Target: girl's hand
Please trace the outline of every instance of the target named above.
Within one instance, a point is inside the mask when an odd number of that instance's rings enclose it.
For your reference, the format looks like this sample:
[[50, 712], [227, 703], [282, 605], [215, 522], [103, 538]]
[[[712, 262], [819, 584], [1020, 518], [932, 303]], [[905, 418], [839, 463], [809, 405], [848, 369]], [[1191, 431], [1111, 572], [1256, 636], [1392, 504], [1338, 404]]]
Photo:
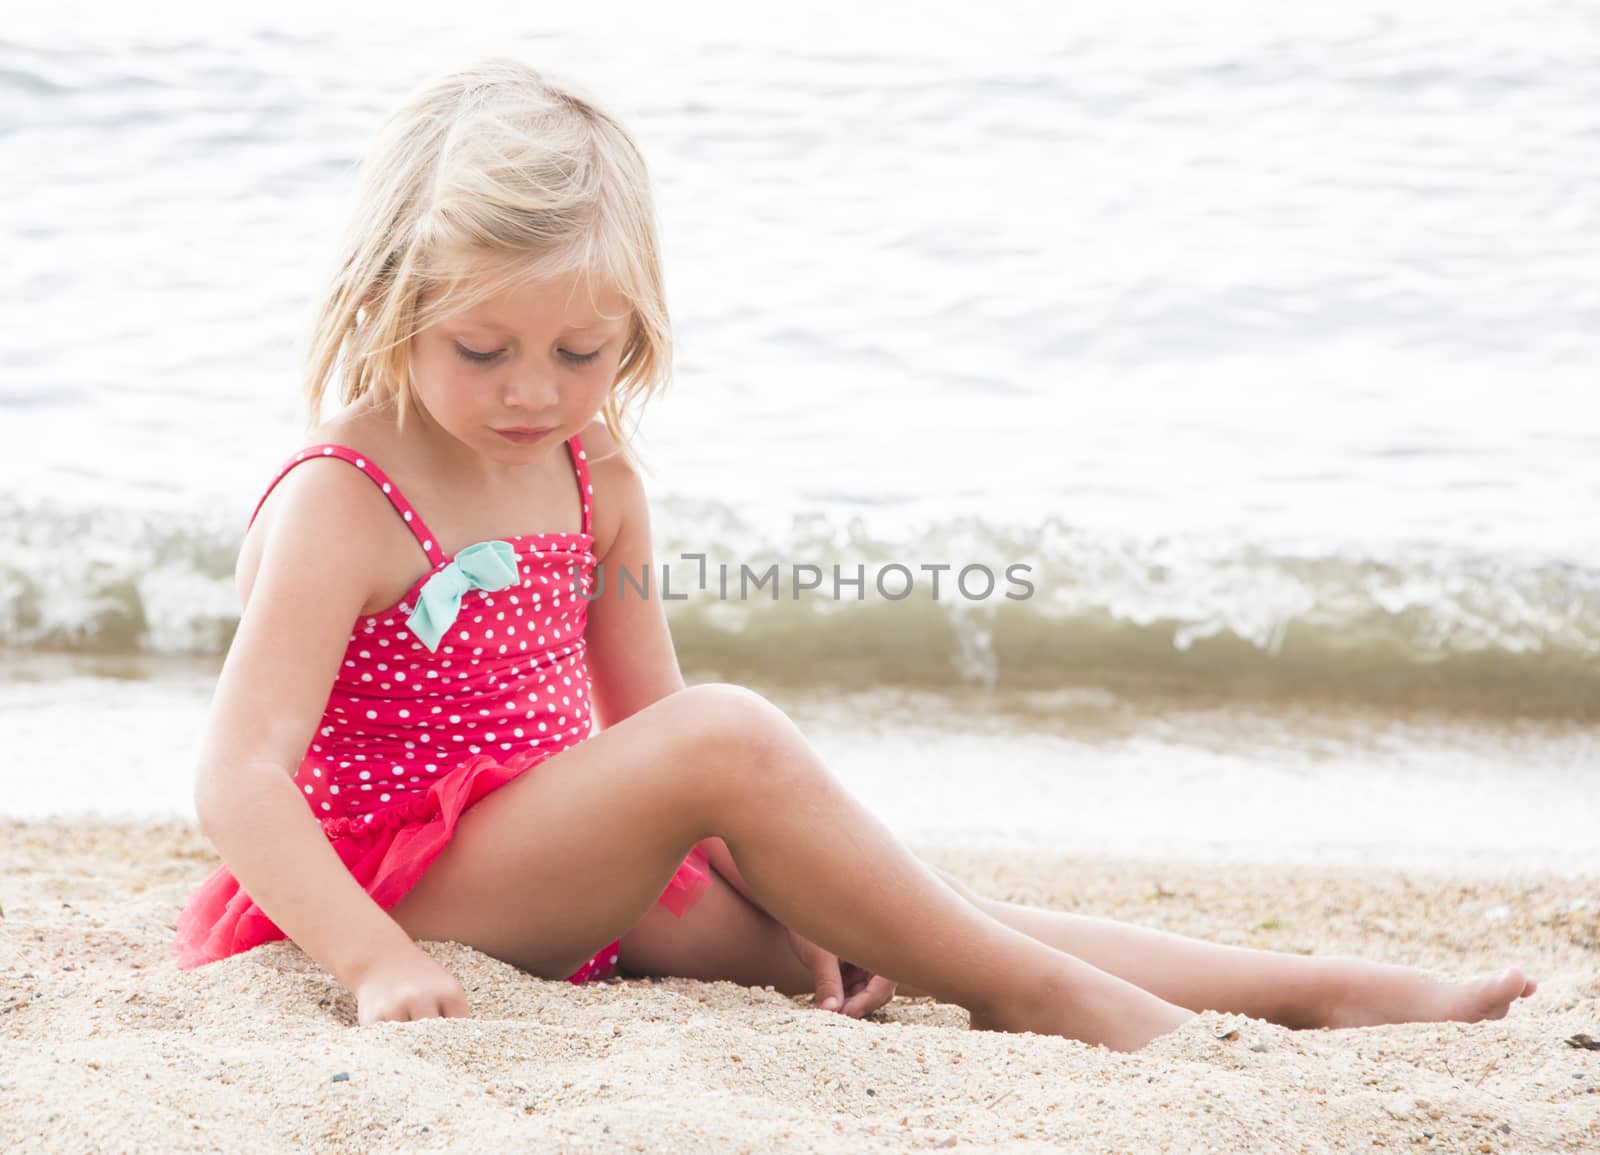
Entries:
[[835, 956], [791, 930], [787, 930], [789, 946], [813, 974], [816, 984], [816, 1006], [826, 1010], [835, 1010], [854, 1018], [861, 1018], [893, 1000], [897, 984], [886, 977], [875, 975], [851, 963], [842, 962]]
[[358, 1002], [358, 1023], [363, 1026], [380, 1021], [409, 1021], [438, 1017], [467, 1017], [469, 1012], [465, 993], [456, 977], [418, 947], [409, 951], [383, 957], [368, 968], [352, 988]]

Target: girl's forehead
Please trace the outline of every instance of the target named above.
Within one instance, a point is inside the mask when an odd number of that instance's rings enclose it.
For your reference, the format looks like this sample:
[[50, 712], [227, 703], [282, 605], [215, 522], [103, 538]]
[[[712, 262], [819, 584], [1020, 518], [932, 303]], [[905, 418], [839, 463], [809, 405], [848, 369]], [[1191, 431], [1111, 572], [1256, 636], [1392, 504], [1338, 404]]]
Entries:
[[457, 321], [512, 330], [535, 323], [548, 324], [555, 322], [572, 329], [603, 329], [627, 318], [631, 311], [629, 298], [615, 286], [588, 275], [567, 275], [551, 277], [531, 277], [510, 282], [473, 283], [469, 278], [458, 285], [455, 294], [462, 304], [447, 314]]

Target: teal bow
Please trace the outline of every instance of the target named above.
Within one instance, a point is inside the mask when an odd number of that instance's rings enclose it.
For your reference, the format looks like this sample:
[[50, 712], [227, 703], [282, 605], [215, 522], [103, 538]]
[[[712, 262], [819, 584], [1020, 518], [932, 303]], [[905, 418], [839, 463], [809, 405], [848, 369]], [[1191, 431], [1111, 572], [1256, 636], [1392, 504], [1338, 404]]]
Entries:
[[477, 543], [460, 551], [453, 560], [433, 575], [420, 589], [418, 603], [407, 618], [407, 626], [432, 651], [436, 651], [442, 638], [459, 615], [462, 596], [470, 589], [497, 591], [514, 584], [518, 578], [515, 549], [507, 541], [495, 540]]

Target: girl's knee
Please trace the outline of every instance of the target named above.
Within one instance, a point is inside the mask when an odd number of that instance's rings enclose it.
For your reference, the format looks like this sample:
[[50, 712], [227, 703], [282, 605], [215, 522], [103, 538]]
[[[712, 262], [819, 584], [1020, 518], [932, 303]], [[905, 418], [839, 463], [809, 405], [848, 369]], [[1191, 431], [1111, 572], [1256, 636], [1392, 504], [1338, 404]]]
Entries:
[[792, 750], [800, 734], [794, 724], [779, 708], [755, 691], [731, 683], [707, 683], [689, 687], [673, 696], [687, 737], [697, 758], [723, 761], [733, 768], [765, 767]]
[[694, 836], [724, 835], [741, 820], [736, 816], [752, 805], [768, 807], [808, 796], [828, 773], [810, 751], [797, 727], [781, 710], [758, 693], [733, 684], [712, 683], [688, 687], [650, 706], [651, 728], [637, 731], [646, 743], [637, 750], [638, 786], [654, 782], [673, 805], [703, 824]]

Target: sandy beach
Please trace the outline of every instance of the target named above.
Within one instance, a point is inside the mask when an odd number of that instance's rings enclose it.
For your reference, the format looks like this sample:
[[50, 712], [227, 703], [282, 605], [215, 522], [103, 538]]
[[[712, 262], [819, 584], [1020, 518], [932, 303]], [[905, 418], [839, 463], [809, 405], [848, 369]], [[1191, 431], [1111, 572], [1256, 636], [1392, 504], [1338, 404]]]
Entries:
[[1210, 1013], [1132, 1056], [1055, 1037], [972, 1032], [960, 1007], [900, 998], [866, 1021], [851, 1021], [773, 991], [683, 980], [616, 980], [583, 988], [535, 979], [456, 943], [427, 945], [467, 986], [473, 1018], [354, 1026], [354, 1000], [298, 948], [280, 943], [188, 973], [176, 970], [165, 950], [180, 903], [217, 860], [190, 824], [59, 820], [0, 823], [0, 1149], [29, 1151], [376, 1150], [904, 1151], [913, 1149], [1126, 1151], [1283, 1150], [1583, 1151], [1600, 1148], [1600, 1053], [1568, 1044], [1574, 1035], [1600, 1036], [1600, 907], [1595, 880], [1538, 876], [1491, 879], [1400, 873], [1048, 859], [928, 850], [921, 853], [992, 897], [1118, 917], [1214, 940], [1321, 954], [1351, 953], [1463, 975], [1516, 961], [1540, 978], [1541, 990], [1499, 1023], [1396, 1026], [1355, 1032], [1294, 1032], [1244, 1017]]

